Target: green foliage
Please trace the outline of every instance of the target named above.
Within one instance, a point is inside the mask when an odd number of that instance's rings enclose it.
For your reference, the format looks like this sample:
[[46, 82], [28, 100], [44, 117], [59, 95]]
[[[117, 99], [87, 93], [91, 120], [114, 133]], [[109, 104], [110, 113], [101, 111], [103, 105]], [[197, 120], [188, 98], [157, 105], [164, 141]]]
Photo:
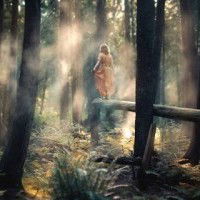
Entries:
[[36, 113], [35, 117], [34, 118], [32, 128], [35, 130], [39, 130], [43, 128], [44, 128], [45, 124], [46, 124], [46, 120], [43, 116]]
[[192, 200], [199, 200], [200, 198], [200, 193], [199, 189], [196, 189], [196, 191], [193, 191], [192, 198]]
[[58, 2], [54, 0], [43, 0], [42, 3], [42, 8], [41, 29], [41, 39], [43, 46], [46, 46], [54, 44], [56, 39], [56, 33], [57, 33], [56, 29], [58, 25]]
[[105, 200], [108, 198], [105, 198], [102, 194], [103, 191], [105, 191], [106, 180], [104, 176], [107, 171], [107, 170], [104, 169], [100, 169], [96, 170], [92, 168], [87, 165], [85, 169], [83, 168], [86, 166], [82, 166], [82, 168], [76, 167], [76, 165], [80, 165], [80, 161], [74, 165], [69, 162], [69, 160], [62, 159], [58, 159], [56, 163], [56, 167], [55, 167], [52, 179], [52, 181], [53, 193], [52, 191], [53, 200]]

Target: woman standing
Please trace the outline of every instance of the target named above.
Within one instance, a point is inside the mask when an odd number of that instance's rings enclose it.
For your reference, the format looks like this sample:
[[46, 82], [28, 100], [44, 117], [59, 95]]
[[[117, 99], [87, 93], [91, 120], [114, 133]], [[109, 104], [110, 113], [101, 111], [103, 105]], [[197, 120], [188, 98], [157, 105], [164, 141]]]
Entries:
[[98, 56], [98, 60], [93, 70], [95, 78], [95, 85], [101, 97], [104, 98], [108, 99], [113, 93], [114, 92], [113, 81], [113, 61], [109, 48], [106, 44], [102, 44], [100, 47], [100, 52]]

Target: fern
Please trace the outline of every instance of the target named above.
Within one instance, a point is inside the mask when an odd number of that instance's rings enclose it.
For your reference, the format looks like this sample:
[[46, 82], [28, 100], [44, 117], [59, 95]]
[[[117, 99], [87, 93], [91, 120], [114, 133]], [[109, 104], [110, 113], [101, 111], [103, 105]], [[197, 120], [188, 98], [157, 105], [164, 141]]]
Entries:
[[55, 200], [108, 200], [108, 198], [105, 198], [102, 194], [107, 184], [107, 180], [105, 178], [106, 170], [96, 170], [90, 165], [84, 164], [81, 169], [78, 165], [78, 162], [76, 166], [71, 164], [69, 160], [63, 159], [58, 159], [56, 162], [56, 166], [54, 170], [53, 175], [51, 182], [51, 185], [53, 189], [52, 194], [52, 199]]

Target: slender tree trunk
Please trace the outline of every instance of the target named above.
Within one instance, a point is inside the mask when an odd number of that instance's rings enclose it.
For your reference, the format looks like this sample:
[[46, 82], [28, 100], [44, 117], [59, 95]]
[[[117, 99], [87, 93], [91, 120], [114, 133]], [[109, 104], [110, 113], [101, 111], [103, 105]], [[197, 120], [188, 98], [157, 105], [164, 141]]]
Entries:
[[158, 0], [157, 2], [156, 15], [155, 34], [154, 44], [153, 51], [153, 58], [152, 56], [153, 62], [153, 68], [154, 66], [153, 74], [154, 86], [155, 86], [154, 90], [154, 94], [156, 94], [158, 90], [158, 94], [159, 92], [160, 84], [160, 80], [159, 82], [161, 75], [160, 71], [161, 57], [162, 48], [163, 44], [164, 34], [165, 11], [164, 13], [165, 5], [165, 1], [167, 0]]
[[75, 100], [75, 96], [77, 91], [78, 91], [78, 82], [77, 77], [78, 79], [78, 74], [77, 69], [74, 69], [78, 66], [77, 65], [73, 65], [72, 68], [73, 68], [72, 71], [72, 79], [71, 83], [72, 91], [72, 117], [73, 123], [78, 123], [79, 120], [78, 117], [79, 119], [78, 115], [79, 115], [77, 110], [75, 106], [73, 104]]
[[[4, 25], [3, 27], [4, 17], [4, 0], [0, 0], [0, 68], [2, 64], [2, 47], [3, 37], [4, 29], [3, 31]], [[1, 114], [0, 119], [0, 143], [3, 143], [5, 132], [5, 128], [4, 130], [5, 124], [4, 126], [3, 111], [3, 99], [4, 93], [4, 89], [1, 85], [1, 96], [2, 98], [0, 100], [0, 116]]]
[[[82, 50], [82, 46], [81, 41], [74, 47], [74, 53], [73, 57], [74, 57], [72, 65], [72, 105], [72, 118], [74, 123], [80, 123], [81, 121], [81, 111], [79, 106], [77, 106], [77, 98], [76, 96], [79, 91], [83, 89], [82, 87], [83, 83], [81, 68], [82, 62], [82, 58], [78, 55], [82, 55], [83, 54]], [[74, 5], [75, 9], [74, 10], [75, 17], [74, 26], [75, 30], [77, 31], [81, 30], [82, 19], [83, 15], [82, 17], [81, 1], [77, 0], [75, 0]], [[82, 104], [82, 100], [81, 98], [79, 103]], [[77, 58], [77, 57], [79, 57], [78, 61]], [[81, 35], [80, 36], [81, 38]]]
[[[165, 52], [166, 54], [165, 47], [165, 37], [164, 35], [166, 34], [163, 34], [163, 42], [162, 53], [162, 57], [160, 73], [160, 91], [159, 98], [160, 96], [159, 102], [161, 105], [165, 105], [166, 103], [166, 93], [165, 89], [166, 85], [166, 68], [165, 61], [166, 57]], [[160, 118], [159, 121], [160, 125], [162, 129], [161, 134], [161, 146], [164, 143], [166, 135], [165, 120], [166, 119]]]
[[42, 114], [44, 109], [45, 98], [47, 87], [48, 75], [48, 71], [46, 71], [45, 74], [44, 80], [44, 84], [42, 90], [41, 103], [40, 110], [40, 114]]
[[[193, 7], [193, 3], [188, 0], [182, 0], [180, 1], [182, 20], [182, 38], [183, 60], [183, 64], [185, 76], [184, 75], [183, 80], [187, 85], [185, 83], [183, 90], [187, 91], [187, 95], [183, 94], [182, 96], [185, 107], [200, 108], [200, 96], [199, 92], [200, 86], [199, 82], [200, 73], [198, 53], [196, 42], [195, 25], [195, 19]], [[200, 128], [200, 124], [196, 123], [194, 126], [192, 125], [185, 127], [185, 130], [192, 132], [192, 136], [190, 145], [184, 157], [189, 160], [192, 164], [198, 164], [200, 157], [200, 137], [199, 132]]]
[[41, 17], [40, 12], [40, 0], [25, 0], [25, 21], [24, 36], [22, 56], [22, 61], [20, 67], [20, 77], [18, 83], [17, 93], [17, 97], [14, 115], [10, 125], [11, 127], [10, 137], [7, 145], [1, 159], [1, 170], [6, 174], [4, 175], [5, 179], [1, 177], [0, 182], [2, 187], [2, 183], [6, 188], [21, 188], [24, 163], [26, 158], [30, 135], [31, 128], [34, 115], [37, 94], [38, 86], [39, 61], [40, 59], [40, 21]]
[[197, 15], [197, 45], [198, 55], [200, 55], [200, 1], [197, 1], [197, 12], [198, 10]]
[[[161, 67], [162, 67], [160, 71], [160, 101], [159, 99], [160, 104], [164, 105], [166, 104], [165, 100], [166, 102], [165, 91], [165, 82], [166, 76], [165, 61], [165, 45], [163, 40], [162, 56], [162, 62]], [[163, 39], [165, 40], [164, 37]]]
[[124, 20], [125, 24], [125, 38], [126, 42], [130, 43], [131, 41], [131, 34], [130, 36], [131, 32], [131, 20], [130, 22], [131, 18], [131, 13], [130, 13], [131, 11], [130, 0], [125, 0], [124, 2], [125, 6], [124, 4], [125, 8], [125, 16]]
[[10, 55], [15, 58], [16, 58], [16, 45], [18, 33], [18, 28], [17, 30], [18, 24], [18, 7], [19, 1], [17, 0], [12, 0], [12, 12], [11, 27], [11, 31], [10, 29], [11, 34], [10, 51]]
[[[65, 48], [63, 45], [63, 40], [66, 40], [66, 34], [69, 40], [70, 34], [69, 36], [69, 31], [72, 19], [71, 6], [72, 3], [71, 0], [61, 0], [60, 3], [60, 18], [59, 37], [59, 58], [62, 64], [64, 65], [60, 67], [62, 68], [63, 67], [65, 68], [64, 72], [66, 69], [67, 65], [69, 65], [69, 60], [68, 60], [70, 56], [67, 56], [67, 52], [70, 52], [70, 50]], [[61, 87], [60, 108], [60, 120], [64, 120], [66, 119], [68, 110], [70, 103], [71, 92], [69, 76], [70, 76], [70, 72], [66, 74], [61, 74]]]
[[12, 8], [11, 17], [10, 36], [10, 49], [9, 68], [9, 75], [8, 80], [9, 78], [8, 84], [6, 90], [5, 96], [6, 96], [4, 103], [4, 111], [3, 116], [6, 123], [11, 119], [9, 119], [12, 115], [12, 113], [16, 98], [16, 94], [17, 80], [16, 76], [17, 70], [17, 47], [18, 27], [18, 7], [19, 1], [17, 0], [12, 0]]
[[65, 82], [64, 86], [62, 88], [60, 102], [60, 120], [65, 120], [67, 116], [68, 106], [70, 102], [70, 84], [69, 82]]
[[0, 0], [0, 60], [2, 55], [1, 54], [2, 45], [3, 35], [3, 23], [4, 19], [3, 21], [4, 17], [4, 0]]
[[131, 24], [131, 38], [134, 49], [136, 45], [135, 31], [136, 27], [134, 17], [134, 0], [131, 0], [130, 6], [130, 10]]
[[[153, 121], [153, 105], [155, 102], [156, 95], [158, 88], [158, 82], [159, 78], [161, 50], [163, 39], [164, 12], [165, 0], [159, 0], [157, 4], [156, 25], [154, 29], [154, 24], [155, 14], [154, 1], [142, 1], [138, 0], [137, 3], [137, 60], [136, 90], [136, 111], [135, 134], [135, 138], [134, 155], [142, 157], [143, 156], [147, 140], [150, 126]], [[155, 38], [154, 35], [154, 31], [155, 29]]]
[[106, 6], [106, 0], [97, 0], [96, 13], [96, 39], [97, 39], [99, 43], [106, 39], [107, 27]]

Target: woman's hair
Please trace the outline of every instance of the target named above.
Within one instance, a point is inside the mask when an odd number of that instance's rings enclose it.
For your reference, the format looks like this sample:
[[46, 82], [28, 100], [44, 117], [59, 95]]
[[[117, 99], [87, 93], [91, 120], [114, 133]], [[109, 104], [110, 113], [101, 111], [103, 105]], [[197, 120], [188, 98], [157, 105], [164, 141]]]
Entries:
[[110, 54], [110, 50], [107, 44], [101, 44], [100, 47], [100, 52], [102, 52], [106, 54]]

